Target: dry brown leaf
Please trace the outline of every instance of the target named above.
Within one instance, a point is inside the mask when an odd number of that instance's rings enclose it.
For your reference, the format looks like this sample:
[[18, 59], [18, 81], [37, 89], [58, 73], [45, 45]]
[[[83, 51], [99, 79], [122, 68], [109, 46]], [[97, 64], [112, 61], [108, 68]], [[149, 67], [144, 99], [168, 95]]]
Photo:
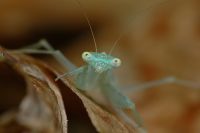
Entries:
[[[46, 68], [37, 61], [32, 59], [32, 58], [19, 54], [15, 55], [16, 54], [9, 54], [4, 52], [4, 54], [7, 58], [8, 61], [12, 63], [18, 71], [22, 72], [25, 76], [29, 86], [33, 86], [29, 88], [29, 94], [22, 103], [21, 108], [19, 115], [21, 122], [29, 123], [30, 125], [29, 126], [34, 128], [35, 127], [40, 127], [40, 128], [44, 127], [50, 123], [44, 125], [45, 121], [41, 121], [41, 123], [38, 123], [38, 119], [42, 119], [40, 115], [38, 118], [34, 116], [34, 118], [26, 115], [27, 113], [34, 104], [36, 104], [37, 108], [38, 108], [44, 111], [41, 112], [44, 113], [44, 118], [47, 114], [48, 116], [47, 118], [49, 118], [49, 113], [51, 110], [47, 110], [49, 109], [42, 100], [41, 99], [41, 103], [31, 103], [33, 102], [37, 102], [34, 100], [42, 98], [51, 108], [50, 109], [51, 109], [55, 108], [56, 104], [58, 104], [57, 108], [60, 109], [57, 113], [61, 113], [54, 116], [59, 116], [58, 121], [60, 122], [57, 126], [61, 125], [64, 127], [65, 123], [63, 120], [65, 120], [64, 112], [64, 108], [63, 108], [61, 99], [55, 98], [60, 102], [55, 102], [56, 100], [54, 100], [54, 103], [52, 108], [52, 102], [51, 97], [59, 96], [59, 98], [61, 98], [54, 82], [54, 80], [50, 74], [44, 71], [48, 68]], [[80, 98], [84, 105], [93, 124], [96, 128], [98, 132], [107, 133], [130, 133], [134, 132], [134, 129], [130, 127], [125, 124], [119, 119], [114, 115], [101, 107], [94, 102], [78, 90], [77, 90], [75, 86], [70, 80], [64, 79], [64, 83]], [[54, 93], [53, 94], [49, 92], [48, 91], [48, 90], [44, 88], [48, 86], [46, 85], [50, 86]], [[36, 88], [36, 92], [33, 88], [32, 87]], [[64, 133], [64, 128], [61, 128]], [[44, 119], [49, 122], [49, 120]], [[50, 130], [53, 131], [53, 129]], [[30, 112], [33, 113], [35, 112]]]
[[63, 78], [64, 83], [70, 88], [71, 88], [74, 93], [81, 99], [86, 109], [91, 120], [93, 124], [96, 128], [98, 132], [105, 133], [133, 133], [134, 131], [134, 129], [127, 126], [119, 119], [116, 116], [109, 112], [104, 109], [98, 105], [82, 93], [77, 89], [76, 89], [75, 85], [68, 80], [64, 79]]
[[44, 132], [53, 133], [67, 133], [67, 120], [63, 103], [58, 87], [54, 81], [55, 76], [46, 66], [41, 63], [26, 56], [22, 55], [16, 55], [7, 53], [5, 50], [1, 49], [1, 52], [3, 52], [5, 58], [4, 62], [9, 64], [17, 71], [23, 76], [27, 84], [27, 94], [21, 103], [18, 111], [13, 112], [5, 114], [0, 120], [0, 132], [36, 132], [40, 133]]

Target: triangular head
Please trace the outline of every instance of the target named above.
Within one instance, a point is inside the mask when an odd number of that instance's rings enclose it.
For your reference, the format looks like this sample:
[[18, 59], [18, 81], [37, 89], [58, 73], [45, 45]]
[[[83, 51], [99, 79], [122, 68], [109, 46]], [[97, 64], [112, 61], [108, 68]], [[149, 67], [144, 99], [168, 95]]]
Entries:
[[100, 53], [98, 52], [83, 52], [82, 57], [85, 62], [89, 65], [93, 67], [97, 73], [101, 73], [112, 69], [120, 66], [121, 64], [121, 60], [118, 58], [116, 58], [110, 55], [105, 53], [105, 52]]

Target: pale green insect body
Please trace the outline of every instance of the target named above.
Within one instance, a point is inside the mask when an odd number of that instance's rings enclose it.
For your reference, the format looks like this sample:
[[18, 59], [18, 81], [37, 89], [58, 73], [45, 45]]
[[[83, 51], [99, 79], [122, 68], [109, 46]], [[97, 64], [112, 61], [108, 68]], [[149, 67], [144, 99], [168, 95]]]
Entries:
[[[126, 96], [122, 93], [118, 85], [115, 80], [113, 72], [114, 68], [119, 67], [121, 64], [121, 60], [105, 53], [105, 52], [100, 53], [96, 52], [84, 52], [82, 55], [83, 60], [87, 63], [82, 67], [74, 74], [75, 78], [75, 84], [77, 88], [83, 91], [89, 92], [92, 90], [100, 89], [100, 91], [103, 95], [104, 97], [113, 109], [123, 117], [128, 123], [132, 123], [135, 127], [142, 127], [142, 121], [137, 111], [133, 102]], [[130, 109], [133, 115], [129, 116], [125, 116], [127, 115], [122, 111], [125, 109]], [[135, 119], [136, 123], [135, 123], [131, 120], [131, 116]]]
[[76, 80], [76, 85], [77, 85], [79, 89], [86, 90], [90, 89], [88, 90], [99, 88], [103, 88], [99, 86], [102, 86], [105, 82], [105, 81], [109, 83], [109, 82], [113, 80], [113, 73], [112, 75], [113, 70], [115, 67], [119, 67], [121, 64], [121, 63], [120, 59], [114, 57], [105, 53], [105, 52], [100, 53], [96, 52], [85, 52], [82, 55], [83, 60], [87, 63], [82, 67], [80, 69], [77, 73], [75, 80]]

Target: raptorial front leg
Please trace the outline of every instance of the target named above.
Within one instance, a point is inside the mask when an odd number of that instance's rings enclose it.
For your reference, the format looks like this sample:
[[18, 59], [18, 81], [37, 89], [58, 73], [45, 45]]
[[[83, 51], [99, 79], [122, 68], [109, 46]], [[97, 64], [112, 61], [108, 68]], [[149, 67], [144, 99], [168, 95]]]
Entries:
[[133, 86], [135, 87], [130, 87], [126, 89], [123, 90], [127, 93], [138, 91], [143, 91], [147, 89], [148, 89], [162, 85], [169, 84], [175, 84], [184, 86], [189, 88], [198, 89], [200, 88], [200, 84], [190, 81], [186, 80], [182, 80], [175, 78], [177, 77], [171, 76], [170, 77], [162, 78], [164, 79], [157, 80], [142, 84], [143, 85]]
[[[68, 69], [69, 71], [73, 71], [78, 68], [68, 59], [58, 50], [55, 50], [47, 41], [43, 39], [44, 40], [41, 40], [37, 43], [36, 43], [24, 48], [16, 50], [13, 52], [18, 52], [30, 54], [49, 54], [53, 56], [63, 67]], [[44, 48], [47, 50], [40, 50], [40, 48]]]
[[106, 98], [111, 104], [114, 110], [119, 117], [126, 123], [132, 126], [136, 129], [138, 133], [147, 133], [146, 129], [143, 126], [143, 122], [141, 117], [135, 106], [135, 104], [126, 96], [121, 93], [119, 89], [117, 89], [114, 85], [110, 84], [106, 84], [102, 87], [102, 91]]

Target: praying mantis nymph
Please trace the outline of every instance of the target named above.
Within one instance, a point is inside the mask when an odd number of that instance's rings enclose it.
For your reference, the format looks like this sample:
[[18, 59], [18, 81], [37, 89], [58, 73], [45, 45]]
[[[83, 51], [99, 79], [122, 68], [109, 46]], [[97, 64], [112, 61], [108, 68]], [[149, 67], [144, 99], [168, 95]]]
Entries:
[[[143, 125], [142, 119], [139, 113], [136, 109], [136, 107], [133, 101], [129, 99], [126, 95], [124, 95], [120, 88], [115, 81], [115, 76], [114, 78], [113, 72], [114, 68], [120, 67], [121, 63], [120, 59], [112, 56], [103, 52], [83, 52], [82, 59], [87, 63], [83, 66], [78, 68], [59, 51], [53, 49], [49, 43], [45, 40], [42, 40], [35, 44], [29, 48], [23, 49], [19, 49], [17, 52], [36, 54], [50, 54], [54, 56], [57, 60], [57, 61], [70, 71], [61, 75], [60, 75], [55, 79], [56, 81], [67, 76], [73, 76], [74, 82], [77, 88], [78, 89], [84, 92], [89, 92], [95, 89], [100, 89], [100, 91], [103, 95], [106, 100], [108, 101], [115, 112], [124, 122], [129, 124], [133, 126], [139, 133], [147, 133], [147, 132]], [[150, 88], [164, 84], [171, 83], [175, 83], [195, 88], [199, 87], [189, 81], [179, 80], [174, 77], [167, 77], [162, 79], [146, 83], [139, 86], [135, 86], [133, 90], [141, 90]], [[38, 50], [38, 48], [43, 48], [47, 50]], [[134, 120], [130, 118], [133, 116]], [[129, 112], [127, 115], [127, 109]]]
[[[86, 92], [95, 89], [100, 89], [100, 91], [103, 95], [105, 99], [109, 102], [116, 114], [118, 114], [120, 118], [124, 120], [126, 122], [131, 125], [140, 133], [146, 133], [142, 120], [137, 110], [136, 109], [135, 104], [126, 96], [121, 92], [114, 79], [113, 70], [121, 65], [121, 60], [117, 58], [105, 53], [106, 52], [83, 52], [82, 57], [82, 58], [86, 63], [87, 64], [83, 66], [78, 68], [65, 57], [60, 51], [56, 50], [53, 49], [49, 43], [45, 40], [41, 40], [38, 44], [36, 44], [29, 48], [23, 49], [18, 50], [17, 52], [41, 54], [52, 54], [64, 67], [69, 69], [69, 72], [59, 76], [55, 79], [56, 81], [60, 79], [70, 75], [74, 77], [74, 82], [77, 88], [78, 89]], [[37, 49], [41, 47], [46, 48], [46, 50], [39, 50]], [[130, 116], [128, 116], [126, 112], [128, 109], [130, 113]], [[130, 117], [133, 117], [134, 119], [133, 121]]]
[[[58, 80], [67, 76], [73, 76], [74, 82], [77, 88], [78, 89], [83, 91], [88, 92], [95, 89], [100, 89], [100, 91], [103, 95], [106, 100], [108, 101], [115, 112], [123, 121], [131, 125], [140, 133], [147, 133], [147, 132], [143, 125], [142, 119], [140, 115], [135, 106], [134, 102], [125, 95], [123, 93], [120, 88], [117, 84], [115, 80], [113, 72], [114, 68], [118, 68], [122, 63], [120, 59], [115, 57], [111, 55], [112, 51], [116, 45], [115, 43], [109, 53], [101, 52], [98, 51], [93, 31], [88, 18], [84, 12], [84, 15], [87, 21], [91, 31], [95, 46], [96, 50], [95, 52], [83, 52], [82, 57], [86, 64], [79, 68], [75, 65], [69, 60], [59, 51], [54, 49], [46, 40], [42, 40], [28, 48], [20, 49], [16, 52], [30, 53], [41, 54], [50, 54], [54, 56], [57, 60], [57, 61], [70, 71], [66, 73], [57, 77], [56, 80]], [[179, 80], [173, 77], [168, 77], [163, 79], [144, 84], [137, 87], [140, 89], [144, 89], [168, 83], [187, 83], [186, 82]], [[41, 48], [45, 48], [45, 50], [38, 50]], [[126, 113], [128, 109], [129, 113]], [[135, 119], [131, 119], [132, 116]]]

